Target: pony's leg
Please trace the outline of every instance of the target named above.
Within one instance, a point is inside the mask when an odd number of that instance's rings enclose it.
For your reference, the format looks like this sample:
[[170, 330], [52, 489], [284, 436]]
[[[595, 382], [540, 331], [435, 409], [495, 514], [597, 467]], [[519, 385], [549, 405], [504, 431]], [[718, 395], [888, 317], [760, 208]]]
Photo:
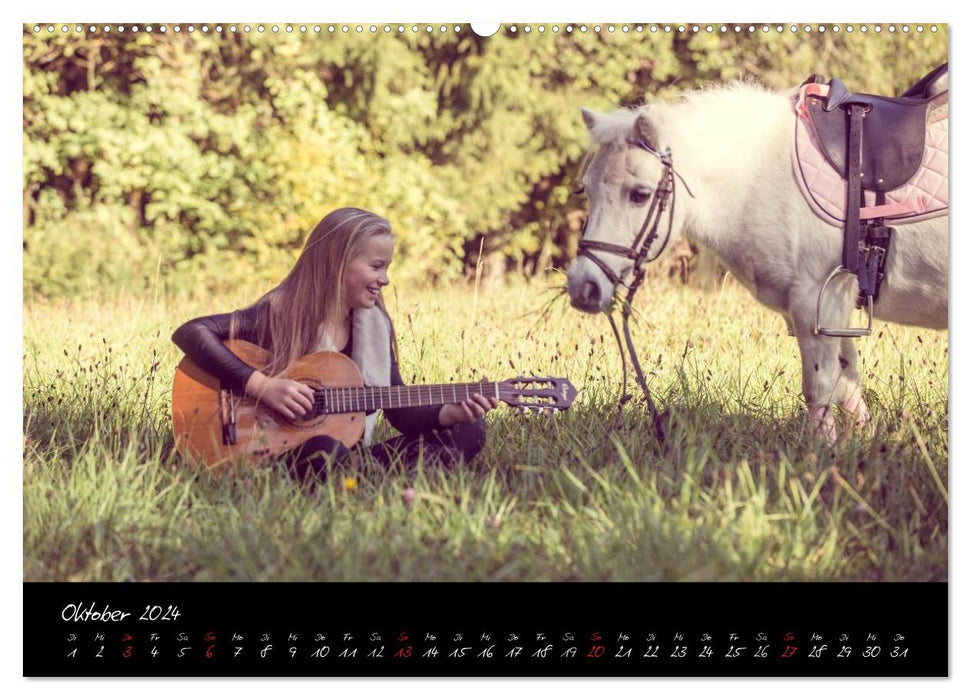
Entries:
[[[818, 290], [811, 287], [807, 289], [793, 290], [790, 296], [791, 304], [789, 315], [799, 345], [802, 365], [802, 390], [809, 409], [810, 421], [815, 434], [823, 438], [832, 446], [838, 440], [833, 406], [844, 394], [841, 360], [841, 338], [814, 334]], [[845, 324], [841, 317], [850, 315], [848, 308], [844, 310], [838, 298], [831, 298], [827, 300], [823, 322]]]
[[813, 334], [797, 334], [802, 363], [802, 387], [804, 396], [809, 407], [809, 417], [815, 434], [823, 438], [831, 445], [837, 441], [837, 434], [835, 418], [833, 411], [834, 400], [839, 396], [840, 386], [842, 380], [839, 359], [839, 338], [811, 335]]
[[[837, 404], [852, 417], [858, 427], [865, 427], [870, 421], [870, 414], [862, 395], [857, 367], [857, 353], [852, 339], [814, 335], [815, 294], [805, 294], [794, 298], [802, 300], [792, 310], [790, 314], [800, 348], [802, 363], [803, 392], [809, 408], [811, 422], [815, 433], [826, 439], [829, 444], [836, 444], [837, 434], [833, 405]], [[843, 326], [849, 324], [850, 300], [837, 294], [827, 300], [823, 310], [823, 322]]]
[[871, 422], [871, 416], [863, 397], [857, 367], [857, 354], [852, 338], [841, 338], [839, 361], [842, 368], [838, 402], [841, 408], [854, 418], [856, 426], [864, 429]]

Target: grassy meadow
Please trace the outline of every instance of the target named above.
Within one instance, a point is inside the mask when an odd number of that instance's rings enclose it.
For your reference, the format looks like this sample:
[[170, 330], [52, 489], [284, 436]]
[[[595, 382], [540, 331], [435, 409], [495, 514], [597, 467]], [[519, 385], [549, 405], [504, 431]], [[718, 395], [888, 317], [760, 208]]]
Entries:
[[344, 469], [313, 491], [270, 469], [241, 470], [217, 479], [184, 463], [173, 451], [169, 407], [171, 380], [181, 354], [169, 339], [175, 327], [192, 316], [240, 307], [258, 297], [259, 289], [213, 299], [130, 297], [80, 301], [26, 301], [24, 308], [24, 580], [31, 581], [809, 581], [946, 580], [947, 574], [948, 500], [948, 334], [878, 323], [873, 337], [858, 341], [861, 374], [876, 428], [872, 437], [846, 427], [835, 449], [812, 436], [801, 392], [799, 353], [782, 320], [730, 281], [712, 293], [663, 283], [640, 292], [632, 331], [657, 404], [670, 412], [665, 448], [653, 442], [650, 419], [636, 385], [612, 439], [604, 439], [622, 389], [618, 350], [605, 317], [582, 316], [542, 283], [418, 290], [391, 287], [386, 297], [397, 331], [402, 375], [413, 383], [456, 382], [534, 374], [567, 376], [581, 392], [571, 410], [554, 416], [522, 416], [505, 406], [488, 415], [488, 443], [474, 464], [465, 471]]

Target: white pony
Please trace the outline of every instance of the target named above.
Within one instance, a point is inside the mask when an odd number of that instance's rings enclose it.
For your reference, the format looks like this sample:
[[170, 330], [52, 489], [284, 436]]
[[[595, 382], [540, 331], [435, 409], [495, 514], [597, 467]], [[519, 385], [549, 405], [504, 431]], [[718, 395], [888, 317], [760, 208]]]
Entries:
[[[641, 229], [663, 167], [658, 157], [635, 143], [647, 143], [659, 150], [670, 149], [674, 168], [691, 190], [693, 199], [679, 181], [671, 237], [681, 234], [711, 251], [762, 304], [781, 312], [800, 347], [804, 393], [814, 429], [833, 443], [837, 437], [832, 407], [836, 403], [863, 427], [871, 418], [861, 392], [852, 339], [815, 334], [817, 303], [822, 285], [841, 259], [843, 231], [813, 216], [794, 177], [790, 160], [795, 124], [793, 94], [775, 93], [753, 85], [739, 83], [685, 94], [680, 100], [603, 114], [581, 110], [597, 150], [583, 176], [589, 199], [589, 217], [583, 240], [630, 246]], [[889, 321], [932, 328], [948, 327], [948, 216], [895, 227], [874, 316]], [[593, 261], [581, 255], [570, 266], [567, 287], [573, 306], [586, 312], [599, 313], [611, 302], [615, 286]], [[827, 287], [820, 312], [820, 327], [847, 327], [857, 289], [855, 276], [842, 275]], [[631, 272], [632, 261], [620, 255], [598, 251], [596, 256], [620, 279]], [[665, 243], [666, 213], [649, 258]]]

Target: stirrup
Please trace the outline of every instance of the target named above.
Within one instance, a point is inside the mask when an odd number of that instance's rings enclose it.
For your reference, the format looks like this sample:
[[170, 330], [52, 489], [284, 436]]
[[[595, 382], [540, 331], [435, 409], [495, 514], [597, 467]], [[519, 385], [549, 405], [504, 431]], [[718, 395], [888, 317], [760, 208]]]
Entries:
[[873, 311], [873, 295], [866, 295], [868, 323], [866, 328], [822, 328], [819, 323], [822, 298], [827, 287], [839, 274], [850, 274], [856, 276], [841, 264], [831, 272], [821, 288], [817, 301], [816, 317], [814, 327], [814, 334], [835, 337], [860, 337], [870, 335], [872, 331]]

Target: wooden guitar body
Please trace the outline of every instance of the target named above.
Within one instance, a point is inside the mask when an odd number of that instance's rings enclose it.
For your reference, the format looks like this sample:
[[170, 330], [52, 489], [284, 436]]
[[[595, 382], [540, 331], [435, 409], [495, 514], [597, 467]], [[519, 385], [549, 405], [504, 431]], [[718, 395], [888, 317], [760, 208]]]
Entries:
[[[307, 420], [290, 420], [252, 398], [223, 388], [218, 380], [184, 357], [175, 373], [172, 398], [173, 430], [177, 448], [194, 461], [212, 468], [224, 468], [236, 462], [259, 463], [293, 449], [313, 436], [326, 435], [350, 447], [359, 440], [364, 430], [364, 412], [314, 415]], [[301, 357], [280, 376], [309, 385], [313, 389], [340, 387], [363, 387], [363, 378], [352, 360], [337, 352], [320, 352]], [[272, 358], [269, 352], [249, 342], [234, 340], [225, 342], [226, 347], [243, 361], [254, 367], [265, 367]]]
[[[294, 449], [312, 437], [326, 435], [351, 448], [364, 433], [366, 412], [463, 402], [476, 394], [499, 400], [522, 411], [554, 412], [568, 408], [578, 393], [567, 379], [547, 377], [519, 377], [499, 382], [485, 380], [475, 383], [364, 387], [362, 375], [352, 359], [335, 352], [318, 352], [303, 357], [290, 365], [280, 376], [309, 386], [314, 392], [313, 408], [306, 416], [290, 420], [251, 397], [225, 389], [217, 379], [185, 357], [176, 369], [172, 397], [173, 429], [177, 448], [194, 462], [219, 470], [237, 462], [256, 464]], [[249, 342], [234, 339], [223, 344], [249, 366], [266, 367], [272, 359], [267, 351]]]

